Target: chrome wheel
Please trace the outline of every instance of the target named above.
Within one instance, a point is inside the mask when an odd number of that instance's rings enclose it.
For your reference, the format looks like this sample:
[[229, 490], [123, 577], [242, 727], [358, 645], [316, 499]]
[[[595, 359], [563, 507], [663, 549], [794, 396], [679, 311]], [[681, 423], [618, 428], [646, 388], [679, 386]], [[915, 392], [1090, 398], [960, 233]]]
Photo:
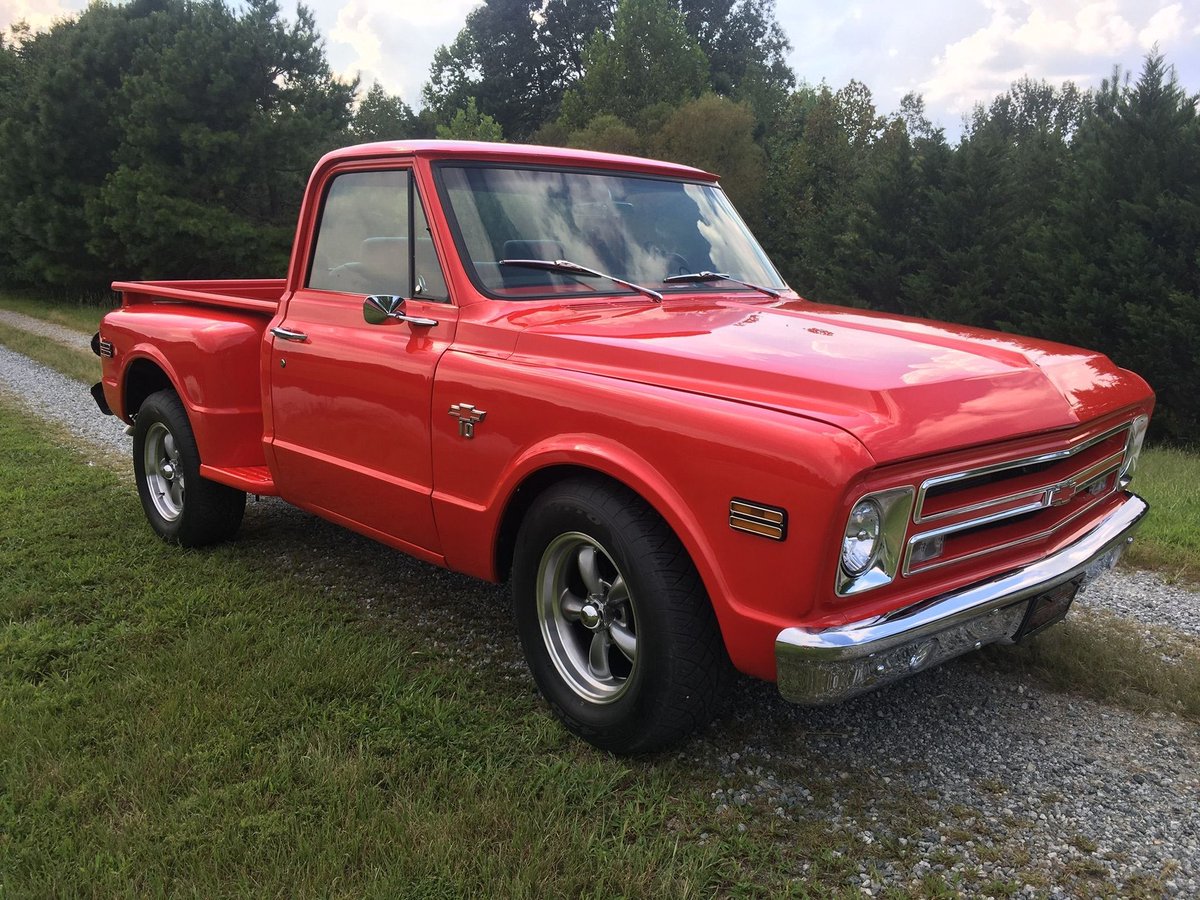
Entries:
[[635, 609], [626, 581], [605, 549], [592, 538], [578, 531], [560, 535], [550, 542], [542, 555], [537, 576], [537, 610], [541, 632], [553, 664], [569, 687], [584, 700], [600, 703], [613, 702], [624, 694], [637, 664], [638, 642]]
[[172, 522], [179, 518], [183, 511], [185, 483], [179, 448], [172, 432], [161, 422], [155, 422], [147, 430], [143, 449], [144, 479], [151, 500], [158, 514], [166, 521]]

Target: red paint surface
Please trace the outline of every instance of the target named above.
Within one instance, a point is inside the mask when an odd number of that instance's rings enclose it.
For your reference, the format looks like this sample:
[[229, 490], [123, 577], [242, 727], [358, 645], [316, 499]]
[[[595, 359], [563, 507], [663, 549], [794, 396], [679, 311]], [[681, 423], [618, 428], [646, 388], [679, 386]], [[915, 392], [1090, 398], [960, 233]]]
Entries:
[[[430, 161], [449, 157], [595, 168], [707, 181], [715, 176], [674, 165], [564, 149], [441, 142], [350, 147], [322, 158], [309, 181], [287, 280], [123, 283], [124, 308], [106, 316], [101, 331], [118, 352], [103, 364], [106, 394], [114, 412], [127, 418], [124, 389], [131, 362], [151, 361], [167, 375], [187, 407], [208, 472], [248, 484], [247, 467], [265, 467], [282, 497], [415, 555], [480, 577], [497, 578], [499, 533], [505, 512], [525, 481], [552, 466], [584, 468], [607, 474], [637, 491], [663, 515], [692, 555], [712, 599], [733, 661], [746, 673], [774, 678], [774, 636], [787, 625], [835, 625], [894, 609], [1030, 561], [1068, 542], [1111, 504], [1106, 502], [1048, 541], [906, 578], [851, 599], [833, 595], [839, 537], [850, 507], [863, 493], [1078, 440], [1153, 406], [1144, 381], [1092, 352], [1005, 334], [809, 303], [790, 293], [779, 301], [746, 292], [670, 294], [662, 305], [626, 296], [503, 302], [480, 297], [459, 265], [432, 179]], [[439, 320], [433, 329], [396, 322], [374, 327], [363, 322], [359, 297], [302, 290], [321, 191], [336, 172], [412, 166], [451, 294], [451, 304], [409, 301], [407, 312]], [[729, 529], [727, 504], [736, 496], [788, 509], [790, 534], [782, 544]], [[472, 440], [462, 437], [448, 407], [467, 402], [488, 413]], [[279, 342], [267, 329], [278, 324], [310, 335], [305, 343]]]

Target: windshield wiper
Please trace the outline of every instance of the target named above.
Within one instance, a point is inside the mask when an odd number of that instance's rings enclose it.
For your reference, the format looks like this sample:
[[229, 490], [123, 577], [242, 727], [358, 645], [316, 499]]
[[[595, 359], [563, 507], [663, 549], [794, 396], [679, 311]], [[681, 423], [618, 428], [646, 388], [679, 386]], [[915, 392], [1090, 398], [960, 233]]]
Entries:
[[728, 281], [760, 292], [777, 299], [782, 296], [778, 291], [734, 278], [727, 274], [705, 271], [683, 274], [670, 276], [663, 279], [664, 283], [699, 283], [719, 281]]
[[505, 266], [515, 266], [584, 276], [604, 278], [649, 297], [659, 303], [663, 303], [663, 295], [651, 289], [581, 265], [567, 260], [509, 259], [498, 260], [498, 265]]

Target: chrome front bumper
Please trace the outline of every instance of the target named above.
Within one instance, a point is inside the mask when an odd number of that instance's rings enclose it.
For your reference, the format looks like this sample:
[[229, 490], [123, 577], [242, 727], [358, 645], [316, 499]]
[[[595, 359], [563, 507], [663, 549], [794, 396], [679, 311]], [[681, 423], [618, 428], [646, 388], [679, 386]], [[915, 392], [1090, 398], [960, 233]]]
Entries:
[[778, 687], [785, 700], [813, 706], [836, 702], [873, 689], [992, 642], [1013, 638], [1032, 600], [1081, 576], [1084, 584], [1114, 565], [1148, 510], [1148, 503], [1129, 493], [1122, 504], [1074, 543], [1039, 561], [987, 581], [885, 615], [824, 630], [790, 627], [780, 632], [776, 640]]

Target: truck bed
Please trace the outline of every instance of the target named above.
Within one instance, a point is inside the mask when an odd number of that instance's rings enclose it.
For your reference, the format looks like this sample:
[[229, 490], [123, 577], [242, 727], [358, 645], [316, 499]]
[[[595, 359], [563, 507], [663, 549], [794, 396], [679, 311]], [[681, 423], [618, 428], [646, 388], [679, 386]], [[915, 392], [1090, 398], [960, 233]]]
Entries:
[[274, 316], [286, 286], [285, 278], [274, 279], [244, 279], [114, 282], [111, 288], [123, 295], [123, 305], [128, 306], [165, 300], [234, 309]]

